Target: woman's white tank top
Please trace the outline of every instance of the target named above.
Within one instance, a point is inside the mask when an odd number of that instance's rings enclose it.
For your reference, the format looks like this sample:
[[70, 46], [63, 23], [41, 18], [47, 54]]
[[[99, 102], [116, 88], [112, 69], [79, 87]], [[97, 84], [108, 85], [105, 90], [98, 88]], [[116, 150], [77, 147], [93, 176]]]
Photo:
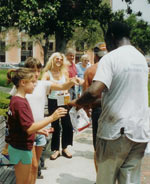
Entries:
[[[65, 74], [64, 76], [63, 74], [60, 80], [55, 80], [53, 77], [51, 72], [49, 70], [48, 73], [50, 77], [50, 81], [60, 84], [62, 84], [66, 82]], [[48, 96], [49, 99], [57, 99], [57, 95], [61, 93], [62, 93], [62, 91], [58, 91], [52, 90], [50, 94]]]

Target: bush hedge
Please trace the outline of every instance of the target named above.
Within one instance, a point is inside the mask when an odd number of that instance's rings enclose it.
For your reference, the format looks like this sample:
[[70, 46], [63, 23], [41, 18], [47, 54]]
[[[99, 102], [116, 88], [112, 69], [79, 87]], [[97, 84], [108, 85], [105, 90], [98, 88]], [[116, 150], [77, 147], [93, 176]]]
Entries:
[[13, 84], [8, 84], [7, 81], [7, 74], [8, 70], [6, 69], [0, 69], [0, 86], [6, 87], [10, 87], [11, 89], [12, 85]]
[[6, 112], [8, 111], [8, 108], [10, 100], [9, 97], [10, 95], [7, 93], [0, 91], [0, 97], [1, 95], [0, 102], [0, 115], [6, 116]]

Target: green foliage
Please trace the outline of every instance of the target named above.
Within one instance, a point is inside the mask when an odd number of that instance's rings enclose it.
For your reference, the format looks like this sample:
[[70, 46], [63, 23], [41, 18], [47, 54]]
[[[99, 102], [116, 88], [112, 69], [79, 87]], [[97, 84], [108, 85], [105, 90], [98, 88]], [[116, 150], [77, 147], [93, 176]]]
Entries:
[[[18, 27], [21, 32], [23, 30], [31, 36], [36, 35], [43, 33], [43, 38], [46, 40], [49, 36], [55, 34], [57, 42], [57, 36], [61, 35], [61, 39], [62, 45], [64, 40], [67, 41], [71, 39], [73, 34], [77, 27], [84, 26], [88, 24], [90, 19], [98, 19], [103, 21], [103, 17], [109, 16], [110, 7], [109, 7], [101, 0], [93, 0], [95, 1], [89, 0], [51, 0], [53, 1], [45, 0], [19, 0], [21, 1], [13, 0], [2, 0], [0, 3], [0, 12], [1, 26], [5, 27], [9, 27], [13, 26]], [[56, 41], [56, 50], [61, 49], [57, 47], [58, 45]]]
[[8, 93], [2, 92], [0, 90], [0, 97], [1, 95], [0, 102], [0, 115], [6, 116], [6, 112], [8, 111], [8, 107], [10, 100], [8, 98], [10, 95]]
[[2, 98], [0, 101], [0, 108], [4, 109], [8, 108], [9, 100], [9, 99], [4, 98], [0, 97]]
[[89, 21], [88, 25], [87, 25], [83, 28], [84, 27], [80, 27], [76, 28], [75, 32], [74, 32], [72, 40], [74, 41], [72, 42], [75, 42], [76, 47], [81, 51], [87, 50], [94, 47], [96, 43], [101, 42], [99, 41], [103, 41], [104, 37], [103, 39], [103, 33], [100, 27], [100, 23], [97, 21], [92, 20], [90, 21]]
[[131, 31], [131, 40], [132, 44], [136, 46], [138, 48], [145, 54], [146, 54], [150, 53], [150, 45], [149, 47], [150, 39], [150, 25], [148, 25], [148, 23], [141, 19], [142, 20], [137, 19], [137, 17], [133, 14], [129, 16], [126, 21], [131, 28], [132, 28]]
[[6, 114], [8, 110], [9, 109], [0, 109], [0, 116], [7, 116], [7, 114]]
[[[27, 33], [31, 36], [35, 36], [40, 35], [40, 41], [44, 39], [45, 41], [43, 45], [45, 62], [46, 62], [48, 55], [48, 47], [49, 43], [48, 41], [50, 36], [55, 35], [56, 45], [56, 51], [64, 52], [67, 43], [73, 36], [73, 40], [80, 49], [84, 43], [86, 45], [85, 49], [90, 48], [96, 43], [102, 39], [106, 32], [107, 27], [110, 22], [114, 20], [119, 20], [123, 21], [124, 17], [124, 12], [113, 13], [111, 9], [109, 0], [54, 0], [41, 0], [0, 0], [0, 28], [3, 29], [3, 28], [16, 27], [21, 31], [25, 31]], [[133, 31], [133, 43], [137, 46], [136, 36], [135, 32], [138, 31], [138, 39], [140, 35], [138, 47], [142, 47], [142, 48], [146, 54], [148, 47], [148, 35], [149, 31], [146, 26], [145, 32], [139, 28]], [[132, 0], [119, 0], [127, 3], [127, 12], [132, 13], [130, 10], [130, 5], [132, 2]], [[139, 22], [139, 25], [144, 24], [143, 22]], [[144, 44], [142, 43], [144, 39]], [[143, 37], [142, 32], [144, 35]]]
[[7, 87], [12, 87], [12, 84], [8, 84], [7, 81], [7, 71], [9, 70], [4, 69], [0, 69], [0, 86]]

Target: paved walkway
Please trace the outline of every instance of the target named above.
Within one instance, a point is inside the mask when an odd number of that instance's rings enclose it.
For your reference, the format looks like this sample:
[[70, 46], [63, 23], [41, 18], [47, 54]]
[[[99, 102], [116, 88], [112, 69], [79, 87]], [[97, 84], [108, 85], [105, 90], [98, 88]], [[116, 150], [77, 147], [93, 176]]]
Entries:
[[48, 154], [45, 163], [46, 168], [47, 166], [47, 170], [42, 170], [42, 173], [44, 177], [44, 179], [38, 179], [36, 183], [37, 184], [49, 184], [47, 183], [54, 184], [94, 184], [96, 179], [95, 168], [94, 169], [93, 156], [93, 150], [92, 141], [91, 128], [86, 129], [83, 133], [76, 134], [74, 137], [74, 144], [72, 148], [70, 146], [69, 150], [73, 153], [73, 157], [72, 159], [68, 159], [62, 156], [60, 156], [57, 160], [53, 160], [55, 161], [49, 159], [49, 155]]
[[[83, 133], [76, 134], [74, 137], [74, 147], [70, 148], [73, 154], [73, 158], [71, 160], [61, 156], [57, 160], [53, 161], [49, 159], [49, 155], [46, 156], [45, 166], [47, 166], [47, 170], [42, 170], [42, 173], [44, 177], [44, 179], [38, 179], [36, 183], [37, 184], [89, 184], [94, 184], [96, 179], [96, 177], [93, 160], [93, 152], [92, 139], [91, 128], [86, 129]], [[144, 157], [142, 164], [142, 169], [141, 184], [150, 184], [150, 156], [149, 154]]]
[[9, 93], [11, 89], [9, 88], [0, 86], [0, 91], [4, 92]]

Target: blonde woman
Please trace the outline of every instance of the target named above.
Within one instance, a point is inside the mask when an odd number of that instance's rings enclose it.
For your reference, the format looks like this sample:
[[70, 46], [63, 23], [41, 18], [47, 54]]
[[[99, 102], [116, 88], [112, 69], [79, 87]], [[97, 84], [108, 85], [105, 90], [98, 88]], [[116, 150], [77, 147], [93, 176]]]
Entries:
[[[60, 128], [59, 120], [55, 121], [52, 126], [54, 128], [54, 132], [52, 136], [51, 149], [53, 152], [53, 153], [50, 157], [51, 160], [53, 160], [57, 159], [60, 155], [60, 132], [62, 126], [62, 137], [61, 141], [62, 149], [62, 155], [66, 157], [67, 158], [72, 158], [71, 152], [70, 154], [67, 149], [68, 145], [72, 145], [73, 141], [73, 130], [69, 115], [68, 113], [65, 117], [61, 118], [61, 126]], [[55, 53], [53, 53], [49, 59], [44, 69], [44, 73], [42, 79], [43, 80], [49, 80], [59, 84], [62, 84], [69, 80], [70, 80], [68, 74], [66, 60], [65, 55], [58, 52]], [[48, 108], [49, 114], [52, 114], [58, 107], [57, 100], [59, 95], [63, 93], [66, 93], [66, 91], [55, 91], [53, 90], [48, 96]], [[65, 107], [65, 106], [66, 105], [62, 106]]]

